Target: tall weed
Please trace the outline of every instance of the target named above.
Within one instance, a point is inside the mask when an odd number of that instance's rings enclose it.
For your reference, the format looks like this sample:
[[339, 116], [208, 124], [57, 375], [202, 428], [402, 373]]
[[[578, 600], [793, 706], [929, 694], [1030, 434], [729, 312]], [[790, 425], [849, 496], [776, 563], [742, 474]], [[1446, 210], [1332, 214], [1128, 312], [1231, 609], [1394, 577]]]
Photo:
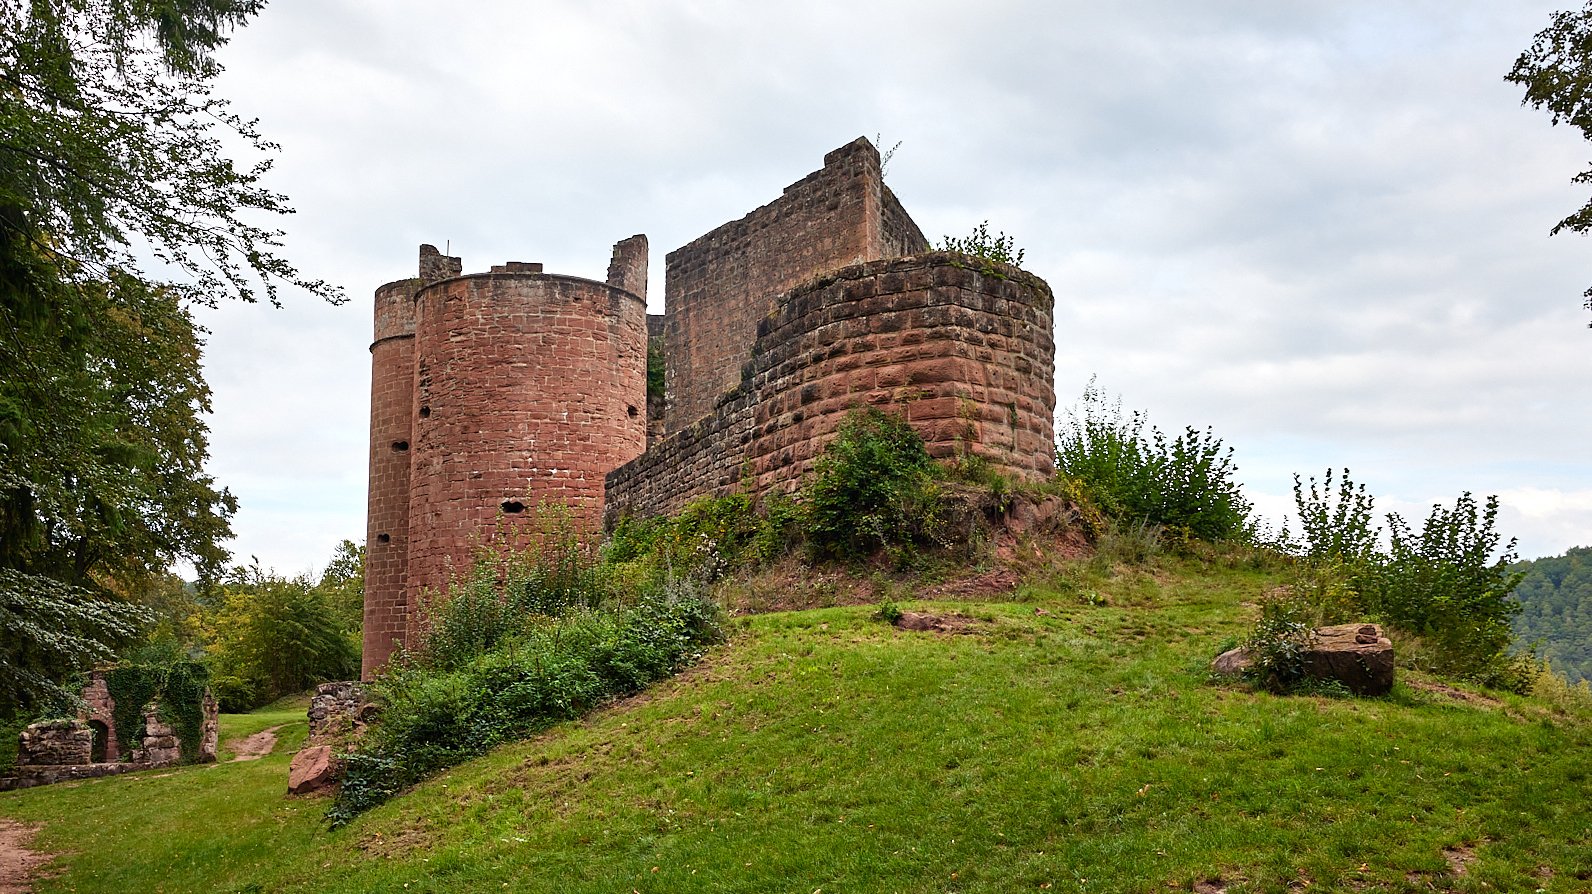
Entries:
[[1233, 453], [1208, 429], [1202, 431], [1190, 426], [1174, 438], [1147, 424], [1144, 412], [1123, 415], [1119, 399], [1109, 401], [1091, 378], [1079, 405], [1072, 408], [1058, 435], [1056, 458], [1058, 473], [1081, 482], [1097, 506], [1110, 518], [1142, 521], [1188, 537], [1214, 542], [1246, 537], [1251, 506], [1237, 481]]

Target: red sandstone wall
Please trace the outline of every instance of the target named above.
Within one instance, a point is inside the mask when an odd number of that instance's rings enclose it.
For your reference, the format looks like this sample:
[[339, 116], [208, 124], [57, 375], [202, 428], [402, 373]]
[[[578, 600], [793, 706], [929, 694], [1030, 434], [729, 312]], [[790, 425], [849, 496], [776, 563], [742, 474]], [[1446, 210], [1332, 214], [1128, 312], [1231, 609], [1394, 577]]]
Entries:
[[411, 421], [413, 410], [414, 331], [413, 296], [421, 285], [420, 279], [407, 279], [381, 286], [375, 294], [375, 340], [371, 346], [372, 362], [369, 460], [362, 666], [362, 676], [368, 679], [390, 656], [395, 641], [403, 636], [407, 613], [404, 591], [409, 502]]
[[851, 407], [874, 406], [902, 414], [923, 437], [931, 454], [944, 459], [966, 449], [986, 458], [996, 470], [1030, 481], [1051, 474], [1053, 461], [1054, 375], [1053, 295], [1044, 281], [1010, 266], [989, 264], [960, 255], [937, 253], [868, 263], [839, 270], [781, 297], [779, 312], [763, 322], [740, 388], [723, 396], [711, 414], [654, 446], [646, 455], [608, 475], [609, 521], [624, 513], [647, 515], [674, 512], [693, 496], [733, 490], [749, 471], [754, 493], [795, 487]]
[[[595, 529], [601, 520], [604, 474], [642, 453], [645, 443], [645, 358], [647, 331], [643, 299], [605, 284], [578, 278], [526, 272], [462, 276], [422, 289], [416, 303], [416, 415], [411, 449], [413, 462], [406, 589], [412, 607], [421, 591], [442, 592], [453, 570], [466, 570], [475, 547], [501, 523], [509, 533], [532, 525], [540, 501], [564, 503], [575, 509], [577, 524]], [[518, 502], [525, 511], [505, 512], [503, 506]]]
[[667, 430], [678, 431], [711, 412], [720, 395], [738, 385], [742, 364], [749, 359], [759, 321], [776, 309], [776, 297], [815, 276], [844, 266], [927, 249], [920, 232], [881, 181], [879, 152], [864, 138], [826, 154], [823, 169], [786, 188], [782, 197], [731, 223], [727, 223], [667, 256], [666, 296], [667, 336]]

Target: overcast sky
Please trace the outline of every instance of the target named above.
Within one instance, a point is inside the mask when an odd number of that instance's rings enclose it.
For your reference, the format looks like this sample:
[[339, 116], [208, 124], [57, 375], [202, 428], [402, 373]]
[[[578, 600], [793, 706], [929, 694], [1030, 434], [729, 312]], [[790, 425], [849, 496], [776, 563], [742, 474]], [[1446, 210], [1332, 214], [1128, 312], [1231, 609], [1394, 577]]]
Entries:
[[662, 312], [663, 254], [769, 201], [859, 134], [896, 146], [886, 180], [931, 239], [965, 234], [983, 219], [1012, 236], [1056, 294], [1058, 408], [1074, 404], [1091, 377], [1165, 430], [1209, 426], [1234, 449], [1248, 496], [1273, 519], [1291, 511], [1291, 475], [1347, 466], [1389, 508], [1416, 522], [1463, 491], [1501, 495], [1504, 530], [1529, 558], [1592, 542], [1592, 418], [1587, 405], [1592, 339], [1579, 295], [1592, 281], [1592, 242], [1547, 230], [1587, 197], [1570, 183], [1592, 146], [1519, 103], [1521, 91], [1501, 79], [1555, 2], [1036, 2], [631, 0], [440, 5], [398, 0], [276, 0], [224, 50], [220, 92], [282, 147], [270, 185], [292, 198], [287, 254], [305, 273], [343, 285], [352, 301], [340, 308], [288, 293], [285, 309], [238, 305], [207, 312], [213, 473], [240, 498], [234, 552], [290, 574], [322, 567], [338, 540], [364, 534], [371, 291], [413, 272], [418, 243], [450, 247], [471, 273], [508, 260], [543, 261], [551, 271], [602, 279], [613, 241], [640, 232], [652, 241], [651, 310]]

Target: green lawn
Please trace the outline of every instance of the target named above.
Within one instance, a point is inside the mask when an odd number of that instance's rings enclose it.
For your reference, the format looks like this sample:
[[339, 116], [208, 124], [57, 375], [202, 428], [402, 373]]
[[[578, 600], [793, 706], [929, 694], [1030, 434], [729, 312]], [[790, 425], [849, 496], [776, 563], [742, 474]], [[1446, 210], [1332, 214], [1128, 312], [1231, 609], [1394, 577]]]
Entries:
[[[286, 750], [265, 759], [0, 794], [0, 814], [45, 825], [38, 842], [67, 870], [38, 891], [589, 892], [767, 891], [828, 892], [1166, 891], [1217, 882], [1229, 891], [1586, 891], [1592, 888], [1592, 717], [1509, 695], [1467, 703], [1400, 685], [1386, 700], [1280, 697], [1211, 684], [1204, 666], [1222, 643], [1239, 635], [1273, 577], [1258, 570], [1167, 561], [1151, 570], [1108, 575], [1081, 569], [1024, 587], [1018, 603], [903, 604], [904, 608], [966, 613], [978, 621], [968, 635], [901, 632], [871, 619], [868, 608], [836, 608], [741, 619], [730, 642], [689, 673], [636, 699], [450, 771], [337, 832], [324, 831], [321, 801], [285, 798]], [[246, 732], [283, 722], [283, 709], [226, 720], [225, 730]], [[286, 747], [302, 739], [302, 708], [283, 732]]]

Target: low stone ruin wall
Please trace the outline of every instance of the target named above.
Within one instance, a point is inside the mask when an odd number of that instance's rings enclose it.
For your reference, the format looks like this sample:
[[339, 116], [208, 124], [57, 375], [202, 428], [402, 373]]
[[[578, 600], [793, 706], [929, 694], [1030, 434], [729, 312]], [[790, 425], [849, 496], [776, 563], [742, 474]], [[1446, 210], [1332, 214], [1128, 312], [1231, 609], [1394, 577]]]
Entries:
[[742, 385], [720, 397], [713, 413], [679, 430], [607, 476], [605, 518], [611, 526], [621, 515], [659, 515], [675, 512], [694, 496], [724, 494], [739, 487], [752, 494], [795, 488], [847, 414], [855, 407], [875, 407], [900, 414], [923, 436], [931, 456], [945, 458], [968, 452], [986, 459], [994, 470], [1024, 481], [1048, 476], [1053, 470], [1054, 359], [1053, 296], [1045, 282], [1016, 268], [944, 252], [866, 263], [840, 269], [781, 296], [778, 312], [760, 323], [752, 358], [742, 367]]
[[[119, 760], [114, 721], [115, 704], [101, 675], [95, 673], [84, 690], [85, 710], [80, 718], [44, 721], [27, 726], [20, 734], [18, 757], [12, 776], [0, 778], [0, 791], [31, 787], [65, 781], [99, 777], [175, 765], [182, 762], [181, 744], [175, 729], [160, 718], [159, 702], [153, 701], [144, 707], [144, 735], [127, 760]], [[202, 722], [197, 762], [216, 761], [219, 733], [217, 703], [207, 690], [202, 703]]]

